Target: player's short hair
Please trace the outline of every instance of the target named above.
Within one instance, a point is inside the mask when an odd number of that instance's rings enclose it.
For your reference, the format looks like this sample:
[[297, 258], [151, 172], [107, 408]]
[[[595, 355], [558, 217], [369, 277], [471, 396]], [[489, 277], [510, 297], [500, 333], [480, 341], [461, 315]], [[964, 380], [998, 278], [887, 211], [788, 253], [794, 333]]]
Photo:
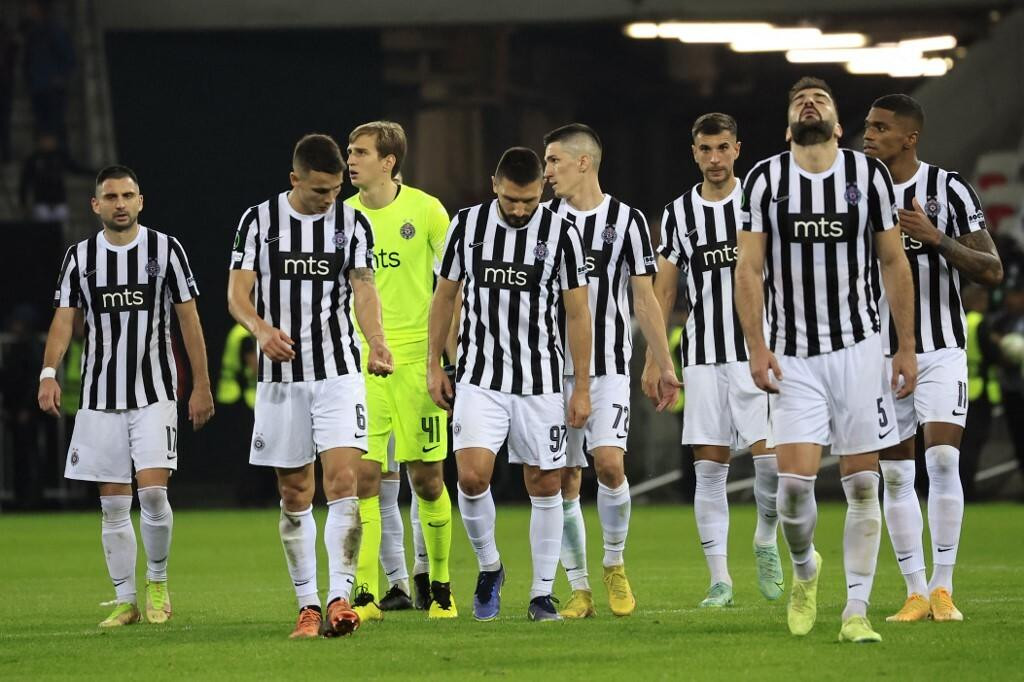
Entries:
[[546, 146], [557, 141], [562, 144], [578, 157], [584, 154], [588, 154], [592, 157], [595, 167], [599, 166], [602, 158], [603, 146], [599, 136], [590, 126], [578, 122], [565, 125], [548, 132], [543, 139], [543, 144]]
[[872, 103], [872, 108], [878, 108], [893, 112], [897, 116], [912, 119], [918, 128], [918, 132], [923, 131], [925, 120], [925, 116], [923, 108], [918, 101], [906, 94], [889, 94], [878, 98]]
[[513, 147], [506, 150], [502, 155], [499, 161], [494, 174], [496, 180], [506, 179], [520, 186], [526, 186], [542, 178], [543, 174], [543, 167], [539, 156], [531, 149], [524, 147]]
[[141, 187], [136, 173], [127, 166], [121, 165], [111, 165], [105, 167], [99, 171], [96, 177], [95, 184], [97, 189], [108, 179], [116, 179], [129, 178], [135, 183], [137, 187]]
[[731, 115], [715, 112], [704, 114], [697, 118], [693, 125], [691, 132], [693, 140], [696, 140], [697, 135], [701, 134], [709, 136], [716, 135], [726, 132], [731, 133], [734, 137], [738, 138], [738, 126], [736, 121]]
[[822, 79], [811, 76], [802, 77], [790, 88], [787, 101], [791, 102], [799, 92], [808, 89], [820, 89], [826, 92], [833, 101], [835, 101], [834, 95], [828, 83]]
[[295, 145], [292, 162], [294, 170], [303, 172], [314, 171], [335, 174], [344, 172], [346, 166], [338, 146], [334, 139], [328, 135], [319, 133], [312, 133], [303, 136]]
[[363, 124], [355, 128], [350, 134], [348, 140], [350, 144], [358, 137], [364, 135], [375, 135], [375, 147], [378, 155], [382, 158], [392, 154], [395, 158], [395, 163], [391, 170], [391, 177], [396, 178], [400, 172], [403, 161], [407, 151], [407, 139], [404, 129], [399, 123], [390, 121], [380, 120]]

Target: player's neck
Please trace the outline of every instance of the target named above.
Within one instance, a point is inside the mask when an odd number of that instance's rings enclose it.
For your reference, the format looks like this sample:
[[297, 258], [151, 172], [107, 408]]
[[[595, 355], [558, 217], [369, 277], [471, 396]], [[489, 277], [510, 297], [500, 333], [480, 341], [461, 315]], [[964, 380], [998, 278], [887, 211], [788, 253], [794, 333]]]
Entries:
[[713, 183], [706, 179], [702, 183], [700, 191], [701, 198], [709, 202], [713, 202], [720, 201], [728, 197], [735, 189], [738, 179], [731, 175], [728, 179], [721, 183]]
[[594, 209], [601, 205], [604, 200], [604, 195], [599, 183], [596, 179], [593, 182], [583, 183], [579, 191], [566, 199], [570, 207], [578, 211], [589, 211]]
[[368, 187], [360, 188], [359, 193], [359, 200], [365, 207], [372, 210], [376, 210], [384, 208], [392, 203], [396, 198], [399, 192], [399, 185], [394, 182], [393, 178], [388, 177], [380, 182]]
[[893, 159], [887, 164], [894, 184], [902, 184], [912, 179], [918, 171], [920, 164], [915, 152], [911, 151], [909, 153], [901, 155]]
[[791, 151], [798, 167], [809, 173], [821, 173], [830, 169], [834, 163], [838, 154], [838, 141], [833, 138], [823, 143], [811, 145], [799, 145], [794, 142], [790, 145]]
[[103, 234], [106, 241], [113, 246], [124, 246], [134, 241], [138, 235], [139, 231], [139, 223], [136, 221], [131, 227], [121, 232], [115, 231], [104, 226]]

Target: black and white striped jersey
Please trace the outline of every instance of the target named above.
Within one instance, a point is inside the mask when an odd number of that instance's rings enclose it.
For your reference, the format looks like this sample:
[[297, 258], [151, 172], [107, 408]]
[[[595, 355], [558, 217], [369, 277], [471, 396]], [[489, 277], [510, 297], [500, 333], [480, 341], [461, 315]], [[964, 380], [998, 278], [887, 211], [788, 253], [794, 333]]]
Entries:
[[700, 194], [700, 183], [666, 206], [662, 221], [664, 241], [657, 252], [680, 269], [685, 283], [685, 296], [688, 312], [681, 348], [683, 366], [743, 361], [748, 359], [745, 342], [734, 302], [733, 285], [737, 253], [737, 232], [742, 224], [742, 185], [737, 178], [733, 191], [724, 200], [707, 201]]
[[872, 233], [897, 226], [896, 204], [890, 175], [883, 163], [856, 151], [841, 148], [832, 167], [822, 173], [810, 173], [798, 167], [789, 151], [764, 159], [748, 174], [743, 187], [748, 208], [742, 229], [766, 234], [765, 297], [767, 342], [775, 353], [805, 357], [833, 351], [858, 343], [880, 330], [872, 272], [876, 258]]
[[274, 382], [311, 381], [360, 372], [360, 345], [351, 320], [352, 294], [348, 276], [353, 268], [373, 268], [373, 239], [370, 223], [362, 213], [339, 201], [325, 214], [307, 215], [294, 211], [288, 200], [288, 192], [283, 192], [273, 198], [246, 210], [237, 228], [230, 268], [256, 271], [255, 304], [257, 312], [268, 324], [285, 332], [294, 342], [295, 359], [287, 362], [273, 362], [261, 352], [259, 358], [258, 380]]
[[[576, 211], [567, 201], [556, 198], [546, 204], [550, 210], [573, 223], [581, 235], [589, 282], [588, 298], [593, 325], [591, 361], [591, 376], [601, 376], [611, 374], [628, 375], [632, 349], [629, 280], [631, 276], [653, 275], [657, 270], [647, 222], [641, 212], [606, 194], [600, 205], [588, 211]], [[564, 375], [574, 374], [572, 360], [566, 344]]]
[[[945, 348], [966, 348], [966, 317], [960, 297], [961, 275], [936, 249], [902, 233], [903, 246], [909, 261], [916, 295], [915, 312], [916, 353], [920, 353]], [[957, 174], [921, 162], [915, 175], [909, 181], [894, 186], [898, 206], [912, 211], [914, 197], [938, 229], [954, 239], [985, 228], [985, 218], [981, 204], [973, 188]], [[888, 302], [884, 294], [879, 301], [883, 334], [883, 350], [889, 356], [899, 348], [895, 325], [891, 319]], [[885, 288], [876, 274], [880, 293]]]
[[176, 400], [177, 371], [171, 344], [171, 304], [185, 303], [199, 294], [183, 248], [175, 238], [140, 225], [136, 239], [122, 247], [110, 244], [101, 232], [70, 247], [63, 261], [54, 300], [54, 307], [80, 307], [84, 310], [85, 337], [82, 355], [80, 408], [95, 410], [136, 409], [163, 400]]
[[459, 336], [456, 381], [503, 392], [524, 395], [560, 392], [563, 372], [563, 344], [559, 327], [561, 291], [588, 285], [585, 256], [579, 232], [571, 223], [543, 207], [538, 207], [528, 224], [520, 228], [509, 227], [499, 216], [497, 200], [460, 210], [449, 228], [439, 272], [440, 276], [453, 281], [463, 281], [463, 300]]

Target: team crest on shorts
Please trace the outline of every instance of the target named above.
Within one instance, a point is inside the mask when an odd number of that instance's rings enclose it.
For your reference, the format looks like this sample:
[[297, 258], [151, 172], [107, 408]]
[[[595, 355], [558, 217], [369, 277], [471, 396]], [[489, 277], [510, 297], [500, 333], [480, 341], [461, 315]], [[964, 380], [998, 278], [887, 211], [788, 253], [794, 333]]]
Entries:
[[161, 270], [159, 262], [156, 258], [150, 258], [145, 267], [145, 271], [149, 277], [156, 277], [160, 274]]
[[460, 422], [454, 422], [452, 427], [454, 436], [455, 435], [459, 435], [461, 431], [462, 427]]
[[411, 221], [406, 220], [400, 229], [400, 234], [403, 239], [409, 240], [413, 238], [416, 232], [415, 228]]
[[255, 450], [259, 451], [263, 449], [266, 444], [261, 434], [257, 434], [253, 442], [253, 446]]
[[333, 242], [336, 249], [342, 249], [345, 245], [347, 241], [346, 235], [341, 231], [335, 231], [333, 238]]
[[538, 242], [534, 249], [534, 255], [537, 260], [545, 260], [548, 254], [548, 248], [546, 243], [542, 242]]
[[615, 226], [611, 224], [607, 224], [605, 228], [601, 234], [602, 239], [605, 243], [610, 244], [614, 243], [616, 236], [616, 231]]
[[861, 201], [862, 193], [855, 183], [851, 183], [847, 185], [844, 196], [847, 203], [851, 205], [857, 204]]
[[77, 449], [73, 449], [70, 459], [72, 466], [76, 466], [80, 458]]
[[939, 213], [939, 203], [936, 196], [929, 196], [924, 207], [925, 213], [931, 218], [937, 217]]

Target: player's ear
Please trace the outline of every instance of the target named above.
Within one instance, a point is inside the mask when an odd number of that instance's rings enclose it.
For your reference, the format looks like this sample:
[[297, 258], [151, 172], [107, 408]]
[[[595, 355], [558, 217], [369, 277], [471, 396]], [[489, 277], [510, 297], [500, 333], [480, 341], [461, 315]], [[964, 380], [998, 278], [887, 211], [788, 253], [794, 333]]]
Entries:
[[498, 193], [498, 182], [495, 176], [491, 176], [492, 185], [492, 189], [496, 196]]
[[913, 148], [917, 145], [919, 137], [919, 131], [915, 130], [908, 135], [906, 143], [904, 144], [904, 148], [907, 149]]
[[289, 174], [290, 183], [293, 188], [296, 187], [300, 180], [298, 176], [293, 169]]
[[837, 121], [835, 127], [834, 135], [837, 140], [842, 139], [843, 132], [842, 125]]
[[792, 142], [792, 135], [790, 127], [787, 124], [785, 131], [785, 140], [787, 144]]
[[139, 197], [139, 211], [141, 212], [143, 208], [144, 204], [144, 196], [140, 192]]
[[735, 141], [736, 158], [739, 158], [741, 151], [741, 147], [742, 143], [739, 141]]
[[95, 196], [91, 198], [91, 206], [94, 214], [98, 215], [100, 214], [99, 201]]

